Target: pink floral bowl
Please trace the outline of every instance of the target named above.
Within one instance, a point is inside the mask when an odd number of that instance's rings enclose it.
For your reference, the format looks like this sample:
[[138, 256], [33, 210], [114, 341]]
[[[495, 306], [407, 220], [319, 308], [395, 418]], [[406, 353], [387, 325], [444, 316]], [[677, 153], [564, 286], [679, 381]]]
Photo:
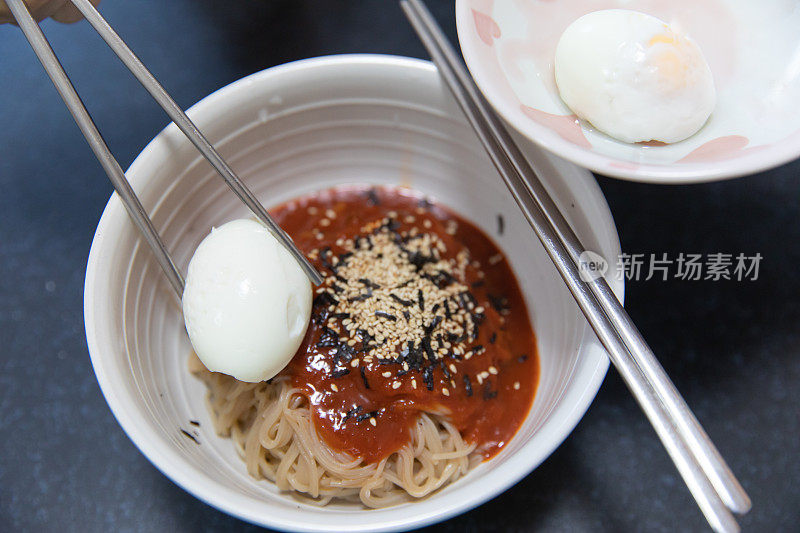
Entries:
[[[522, 134], [548, 150], [579, 165], [602, 174], [635, 181], [658, 183], [690, 183], [725, 179], [762, 171], [800, 157], [800, 31], [800, 11], [796, 2], [784, 0], [708, 0], [701, 2], [686, 0], [660, 1], [654, 0], [456, 0], [458, 36], [465, 60], [480, 89], [502, 117]], [[712, 69], [717, 91], [717, 106], [703, 129], [688, 139], [674, 144], [646, 143], [629, 144], [612, 139], [576, 117], [560, 99], [553, 75], [553, 59], [557, 42], [568, 25], [587, 12], [622, 7], [647, 13], [682, 28], [700, 45]]]

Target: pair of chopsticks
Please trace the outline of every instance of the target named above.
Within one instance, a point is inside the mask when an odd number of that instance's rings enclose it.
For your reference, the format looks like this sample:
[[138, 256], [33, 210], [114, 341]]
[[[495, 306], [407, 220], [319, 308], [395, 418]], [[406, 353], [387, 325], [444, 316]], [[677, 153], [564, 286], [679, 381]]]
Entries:
[[444, 34], [421, 0], [401, 0], [401, 5], [407, 17], [431, 56], [443, 79], [472, 126], [515, 200], [539, 239], [630, 390], [647, 416], [705, 516], [714, 530], [726, 533], [738, 531], [739, 527], [732, 513], [746, 513], [752, 505], [749, 498], [665, 372], [603, 277], [590, 281], [581, 281], [579, 267], [581, 254], [586, 250], [553, 201], [501, 121], [482, 95]]
[[[148, 215], [124, 174], [123, 170], [112, 154], [38, 24], [33, 18], [22, 0], [6, 0], [7, 4], [24, 34], [62, 98], [123, 202], [129, 214], [147, 242], [177, 295], [182, 298], [184, 287], [184, 279]], [[230, 188], [296, 259], [312, 283], [319, 285], [322, 281], [322, 277], [284, 231], [275, 223], [266, 210], [183, 111], [96, 9], [88, 0], [70, 0], [125, 65], [222, 177]]]

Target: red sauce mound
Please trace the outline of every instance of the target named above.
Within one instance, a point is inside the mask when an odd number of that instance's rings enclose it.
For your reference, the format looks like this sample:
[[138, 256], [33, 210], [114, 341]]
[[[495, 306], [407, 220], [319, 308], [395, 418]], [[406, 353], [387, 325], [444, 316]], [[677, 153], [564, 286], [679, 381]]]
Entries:
[[296, 199], [273, 210], [272, 214], [327, 279], [316, 291], [311, 323], [301, 347], [284, 373], [290, 375], [294, 384], [308, 399], [318, 433], [330, 447], [371, 463], [383, 459], [409, 442], [413, 426], [421, 412], [444, 414], [467, 442], [474, 443], [485, 458], [493, 457], [515, 434], [531, 407], [538, 381], [539, 367], [534, 334], [516, 278], [500, 250], [481, 230], [452, 212], [406, 189], [345, 187], [328, 190]]

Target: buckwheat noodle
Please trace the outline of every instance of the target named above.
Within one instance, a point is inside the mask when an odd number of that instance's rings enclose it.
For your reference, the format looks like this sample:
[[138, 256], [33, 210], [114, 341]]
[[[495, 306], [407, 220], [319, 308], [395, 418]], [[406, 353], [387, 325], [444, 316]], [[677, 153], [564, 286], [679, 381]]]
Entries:
[[466, 474], [470, 468], [481, 461], [481, 455], [475, 452], [475, 445], [465, 442], [457, 429], [447, 421], [445, 413], [422, 413], [413, 429], [410, 442], [388, 457], [374, 464], [363, 464], [361, 460], [333, 450], [322, 441], [314, 428], [306, 398], [291, 385], [289, 377], [278, 377], [270, 382], [252, 383], [241, 382], [229, 376], [208, 371], [196, 356], [192, 355], [189, 362], [190, 371], [204, 382], [208, 389], [207, 401], [216, 432], [221, 436], [232, 439], [251, 476], [272, 481], [282, 490], [296, 491], [316, 503], [323, 505], [334, 499], [358, 501], [371, 508], [383, 507], [423, 497]]

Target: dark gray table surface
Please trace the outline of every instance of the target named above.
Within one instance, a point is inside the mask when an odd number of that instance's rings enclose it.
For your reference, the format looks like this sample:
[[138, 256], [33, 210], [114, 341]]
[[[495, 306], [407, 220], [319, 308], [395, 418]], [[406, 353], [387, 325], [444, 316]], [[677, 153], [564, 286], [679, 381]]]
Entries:
[[[176, 531], [256, 529], [195, 499], [156, 470], [125, 436], [108, 409], [91, 370], [83, 329], [82, 293], [85, 264], [96, 223], [111, 192], [110, 185], [17, 28], [0, 28], [0, 531]], [[740, 521], [746, 531], [800, 531], [800, 307], [798, 269], [800, 262], [800, 163], [795, 162], [768, 172], [726, 182], [686, 186], [652, 186], [598, 178], [618, 224], [623, 250], [632, 253], [726, 252], [763, 255], [758, 281], [640, 281], [627, 284], [627, 309], [753, 499], [754, 509]], [[374, 52], [426, 57], [394, 1], [226, 0], [103, 0], [103, 12], [184, 108], [216, 89], [265, 67], [312, 56], [352, 52]], [[706, 524], [653, 432], [613, 369], [591, 407], [570, 437], [545, 463], [506, 493], [468, 513], [430, 529], [438, 531], [703, 531]], [[85, 23], [65, 27], [48, 21], [42, 24], [123, 168], [167, 122], [162, 113]], [[431, 0], [431, 7], [455, 41], [453, 4]]]

